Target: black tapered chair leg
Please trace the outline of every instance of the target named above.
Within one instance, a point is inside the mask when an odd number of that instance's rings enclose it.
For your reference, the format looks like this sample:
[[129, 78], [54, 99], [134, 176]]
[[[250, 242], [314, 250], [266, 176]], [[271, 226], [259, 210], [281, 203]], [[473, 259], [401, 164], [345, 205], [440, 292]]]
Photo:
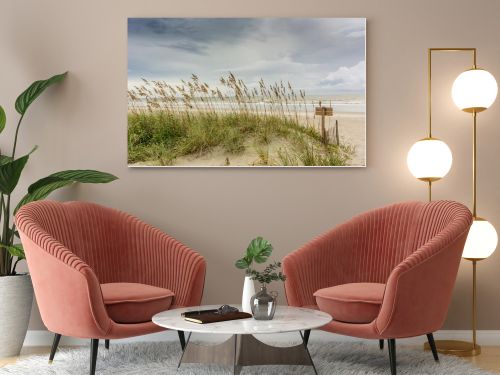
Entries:
[[109, 338], [108, 340], [107, 338], [105, 341], [105, 349], [109, 350], [110, 342]]
[[177, 331], [181, 347], [182, 350], [184, 350], [186, 345], [184, 331], [181, 331], [179, 330]]
[[427, 336], [428, 342], [430, 347], [435, 361], [438, 362], [439, 360], [439, 358], [435, 342], [432, 333], [428, 333]]
[[384, 346], [384, 340], [379, 340], [379, 346], [380, 350], [383, 350]]
[[396, 350], [395, 339], [389, 339], [388, 342], [389, 355], [390, 359], [390, 363], [391, 375], [395, 375], [397, 374], [396, 367]]
[[61, 335], [56, 333], [54, 336], [53, 343], [51, 349], [51, 351], [49, 357], [49, 364], [52, 363], [56, 352], [60, 341]]
[[304, 331], [303, 341], [306, 347], [308, 344], [308, 343], [311, 331], [310, 329]]
[[90, 368], [90, 370], [89, 374], [91, 375], [95, 375], [97, 357], [99, 341], [99, 339], [91, 339]]

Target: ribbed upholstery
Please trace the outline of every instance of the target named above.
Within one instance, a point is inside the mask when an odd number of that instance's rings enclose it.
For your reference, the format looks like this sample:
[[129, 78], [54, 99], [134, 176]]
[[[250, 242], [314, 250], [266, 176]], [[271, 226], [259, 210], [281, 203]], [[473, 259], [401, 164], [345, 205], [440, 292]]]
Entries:
[[[288, 303], [293, 306], [316, 305], [313, 294], [320, 289], [348, 283], [378, 283], [387, 284], [380, 313], [373, 325], [365, 330], [359, 326], [351, 329], [348, 323], [332, 322], [326, 330], [369, 338], [390, 334], [394, 337], [408, 337], [420, 331], [432, 332], [431, 328], [440, 326], [445, 318], [465, 241], [472, 219], [469, 209], [459, 203], [448, 201], [436, 201], [431, 203], [415, 202], [405, 202], [366, 212], [320, 236], [283, 259], [283, 267], [287, 278], [285, 286]], [[408, 282], [407, 289], [401, 289], [403, 282]], [[413, 329], [407, 328], [413, 324]]]
[[[102, 299], [100, 284], [125, 282], [146, 284], [171, 290], [175, 295], [173, 305], [178, 306], [191, 306], [200, 304], [203, 290], [206, 265], [202, 256], [155, 228], [121, 211], [86, 202], [71, 202], [39, 201], [23, 206], [16, 215], [16, 222], [26, 253], [29, 269], [33, 279], [35, 292], [43, 320], [50, 330], [64, 335], [95, 338], [111, 338], [132, 336], [160, 330], [153, 323], [131, 324], [117, 324], [108, 318]], [[73, 306], [66, 303], [71, 299], [75, 300]]]

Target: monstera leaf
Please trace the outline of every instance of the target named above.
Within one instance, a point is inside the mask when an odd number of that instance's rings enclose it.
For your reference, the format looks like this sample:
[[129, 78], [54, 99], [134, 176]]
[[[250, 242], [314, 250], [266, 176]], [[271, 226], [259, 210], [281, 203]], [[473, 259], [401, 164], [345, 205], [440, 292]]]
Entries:
[[249, 257], [257, 263], [264, 263], [272, 253], [273, 247], [270, 242], [266, 240], [261, 237], [257, 237], [251, 241], [247, 249], [247, 257]]
[[115, 180], [118, 178], [111, 174], [94, 170], [67, 170], [65, 171], [57, 172], [39, 180], [28, 187], [28, 192], [21, 200], [13, 212], [16, 213], [20, 207], [28, 203], [44, 199], [52, 192], [60, 188], [71, 185], [76, 182], [85, 183], [107, 183]]
[[264, 263], [272, 253], [273, 247], [270, 242], [266, 240], [261, 237], [257, 237], [251, 241], [247, 248], [245, 256], [235, 262], [235, 266], [240, 269], [248, 269], [251, 265], [254, 260], [257, 263]]
[[31, 104], [40, 95], [49, 87], [54, 84], [60, 82], [64, 80], [67, 74], [67, 72], [57, 75], [55, 75], [48, 79], [36, 81], [29, 86], [24, 92], [20, 94], [15, 103], [15, 109], [19, 114], [24, 115]]
[[240, 259], [235, 262], [235, 266], [240, 269], [246, 269], [250, 267], [251, 262], [245, 257]]

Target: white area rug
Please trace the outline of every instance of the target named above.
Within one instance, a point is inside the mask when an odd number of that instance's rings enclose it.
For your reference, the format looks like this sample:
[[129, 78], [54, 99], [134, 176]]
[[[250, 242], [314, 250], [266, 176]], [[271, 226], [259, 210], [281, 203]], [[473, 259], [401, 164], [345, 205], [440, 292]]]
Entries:
[[[181, 351], [178, 343], [170, 342], [153, 343], [119, 344], [111, 342], [110, 351], [105, 350], [103, 345], [100, 346], [96, 375], [116, 375], [129, 374], [133, 375], [174, 374], [178, 375], [199, 374], [231, 374], [230, 368], [214, 366], [184, 364], [177, 370], [177, 365]], [[309, 348], [319, 374], [353, 375], [376, 374], [390, 375], [387, 347], [381, 352], [376, 345], [357, 343], [314, 342], [309, 344]], [[57, 352], [53, 365], [48, 365], [48, 355], [30, 357], [0, 369], [0, 374], [31, 375], [86, 375], [89, 370], [89, 347], [71, 349], [62, 349]], [[484, 375], [492, 373], [476, 368], [469, 363], [456, 357], [442, 355], [440, 363], [435, 363], [430, 352], [401, 346], [397, 348], [398, 375], [431, 375]], [[257, 367], [243, 367], [241, 374], [314, 374], [310, 367], [291, 366], [259, 366]]]

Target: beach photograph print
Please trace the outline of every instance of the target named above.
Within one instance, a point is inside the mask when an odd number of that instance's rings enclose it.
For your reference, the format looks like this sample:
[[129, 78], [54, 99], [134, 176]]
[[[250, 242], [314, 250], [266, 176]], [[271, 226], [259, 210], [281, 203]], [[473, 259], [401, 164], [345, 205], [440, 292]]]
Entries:
[[128, 101], [127, 118], [128, 166], [135, 167], [366, 167], [366, 18], [128, 18]]

